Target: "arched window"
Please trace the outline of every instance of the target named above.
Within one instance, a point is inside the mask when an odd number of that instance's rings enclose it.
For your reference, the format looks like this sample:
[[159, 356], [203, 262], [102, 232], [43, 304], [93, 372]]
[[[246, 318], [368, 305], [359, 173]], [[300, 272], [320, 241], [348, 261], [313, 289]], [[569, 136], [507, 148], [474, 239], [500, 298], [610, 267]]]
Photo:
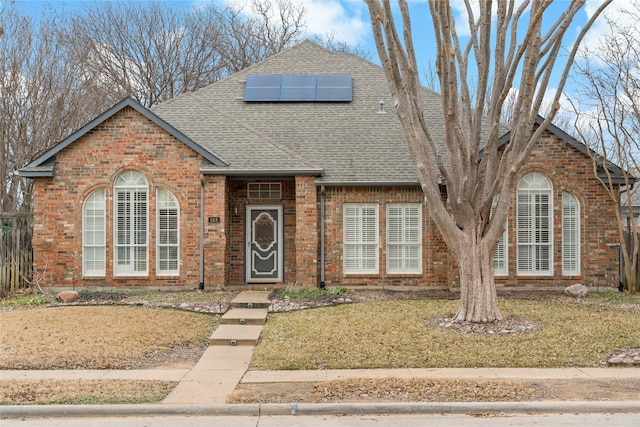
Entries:
[[563, 275], [580, 275], [580, 210], [579, 203], [575, 196], [568, 192], [563, 192], [562, 197], [562, 263]]
[[553, 191], [551, 182], [545, 175], [538, 173], [529, 173], [520, 180], [517, 187], [517, 270], [519, 275], [551, 275], [553, 271], [553, 219], [552, 196]]
[[157, 189], [157, 253], [156, 257], [157, 261], [157, 275], [179, 275], [179, 206], [176, 197], [170, 192], [164, 189]]
[[105, 236], [106, 232], [105, 225], [105, 189], [98, 189], [89, 194], [85, 199], [82, 208], [82, 242], [83, 276], [105, 276]]
[[127, 276], [148, 275], [148, 187], [146, 177], [135, 171], [125, 171], [116, 178], [114, 185], [114, 274]]

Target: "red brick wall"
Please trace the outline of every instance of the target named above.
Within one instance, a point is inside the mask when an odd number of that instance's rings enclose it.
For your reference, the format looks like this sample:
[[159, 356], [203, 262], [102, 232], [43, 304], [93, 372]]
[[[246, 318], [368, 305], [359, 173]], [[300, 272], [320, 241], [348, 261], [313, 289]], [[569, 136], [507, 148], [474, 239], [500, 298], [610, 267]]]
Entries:
[[[420, 188], [416, 187], [325, 187], [325, 282], [327, 286], [358, 286], [362, 285], [379, 286], [424, 286], [445, 285], [449, 268], [448, 252], [433, 223], [429, 218]], [[387, 203], [423, 203], [422, 229], [424, 238], [422, 252], [423, 262], [421, 275], [410, 274], [398, 275], [386, 274], [386, 207]], [[378, 203], [379, 239], [379, 273], [370, 275], [344, 275], [342, 250], [343, 244], [343, 207], [344, 203]]]
[[[132, 109], [126, 108], [57, 154], [54, 177], [34, 179], [34, 254], [37, 268], [46, 268], [52, 286], [173, 286], [196, 287], [200, 280], [200, 176], [201, 156]], [[421, 190], [417, 187], [325, 187], [325, 285], [330, 286], [455, 286], [458, 280], [455, 262], [431, 220]], [[533, 151], [521, 173], [542, 172], [553, 182], [554, 228], [554, 274], [550, 277], [517, 277], [516, 272], [516, 236], [514, 212], [515, 194], [509, 219], [508, 245], [509, 277], [497, 279], [498, 286], [508, 287], [555, 287], [578, 283], [617, 286], [618, 266], [617, 232], [614, 219], [614, 206], [594, 178], [590, 159], [548, 133]], [[314, 177], [262, 180], [231, 179], [220, 176], [205, 176], [204, 284], [206, 288], [245, 285], [245, 209], [248, 204], [283, 205], [285, 259], [284, 284], [315, 286], [320, 283], [320, 189], [316, 187]], [[113, 181], [125, 170], [136, 170], [147, 178], [149, 185], [149, 275], [142, 277], [113, 277]], [[422, 275], [386, 275], [386, 203], [423, 203], [423, 258]], [[343, 203], [379, 203], [379, 273], [372, 275], [343, 275]], [[106, 276], [102, 278], [82, 277], [82, 201], [98, 187], [106, 190]], [[166, 188], [177, 197], [180, 207], [180, 277], [158, 277], [156, 273], [156, 204], [156, 188]], [[570, 191], [581, 203], [581, 276], [562, 277], [561, 252], [561, 200], [563, 191]], [[282, 200], [248, 200], [247, 182], [282, 182]]]
[[[615, 223], [615, 207], [594, 177], [590, 158], [548, 132], [540, 141], [531, 154], [530, 158], [520, 172], [520, 177], [530, 172], [544, 173], [553, 183], [554, 242], [553, 263], [553, 276], [517, 276], [516, 249], [515, 192], [513, 197], [508, 226], [508, 277], [496, 277], [497, 286], [506, 288], [527, 287], [562, 287], [577, 283], [590, 284], [607, 287], [618, 287], [618, 256], [617, 231]], [[393, 276], [385, 273], [386, 259], [386, 213], [385, 204], [400, 202], [421, 202], [423, 198], [418, 188], [396, 187], [387, 188], [367, 187], [328, 187], [326, 191], [326, 260], [325, 264], [326, 284], [330, 286], [344, 285], [349, 286], [363, 285], [380, 286], [444, 286], [455, 287], [459, 285], [458, 272], [455, 259], [449, 252], [433, 222], [429, 219], [426, 208], [423, 204], [423, 274], [419, 276]], [[342, 253], [342, 204], [347, 203], [379, 203], [379, 275], [344, 275]], [[562, 276], [562, 195], [563, 191], [571, 192], [580, 202], [581, 274], [577, 276]]]
[[[229, 197], [226, 178], [222, 176], [212, 176], [206, 175], [204, 179], [204, 187], [205, 191], [204, 198], [205, 203], [204, 212], [204, 234], [203, 238], [204, 248], [204, 283], [205, 289], [223, 287], [229, 285], [229, 262], [230, 252], [227, 244], [229, 232], [227, 221], [230, 217], [227, 204]], [[192, 254], [196, 262], [200, 265], [199, 251]], [[199, 223], [191, 226], [198, 226], [196, 236], [200, 236]], [[196, 206], [200, 205], [199, 199]]]
[[[569, 145], [559, 140], [549, 132], [540, 139], [520, 173], [520, 177], [533, 171], [547, 175], [553, 185], [554, 239], [554, 250], [553, 255], [554, 267], [552, 276], [532, 277], [518, 277], [516, 268], [517, 248], [515, 213], [515, 193], [512, 199], [511, 209], [508, 221], [508, 278], [500, 278], [496, 280], [498, 285], [508, 287], [562, 287], [577, 283], [602, 286], [618, 287], [618, 238], [615, 217], [616, 206], [608, 197], [604, 190], [594, 177], [592, 162], [590, 158]], [[571, 193], [578, 199], [580, 206], [581, 274], [577, 276], [562, 276], [562, 194], [565, 190]]]
[[319, 285], [318, 277], [319, 259], [319, 234], [320, 230], [317, 191], [315, 183], [315, 177], [296, 177], [295, 181], [296, 189], [295, 195], [296, 201], [295, 219], [296, 217], [295, 232], [296, 284], [306, 286], [315, 286]]
[[[202, 160], [201, 156], [132, 109], [127, 107], [64, 149], [56, 155], [54, 178], [39, 178], [34, 180], [35, 193], [34, 212], [34, 259], [39, 268], [46, 266], [51, 286], [197, 286], [199, 281], [199, 248], [200, 186], [199, 171]], [[113, 182], [118, 175], [127, 170], [136, 170], [148, 179], [148, 213], [149, 217], [148, 236], [148, 277], [113, 277]], [[97, 188], [105, 188], [106, 195], [106, 276], [102, 278], [82, 278], [82, 205], [84, 198]], [[177, 197], [180, 208], [180, 277], [156, 277], [156, 191], [159, 187], [169, 190]]]

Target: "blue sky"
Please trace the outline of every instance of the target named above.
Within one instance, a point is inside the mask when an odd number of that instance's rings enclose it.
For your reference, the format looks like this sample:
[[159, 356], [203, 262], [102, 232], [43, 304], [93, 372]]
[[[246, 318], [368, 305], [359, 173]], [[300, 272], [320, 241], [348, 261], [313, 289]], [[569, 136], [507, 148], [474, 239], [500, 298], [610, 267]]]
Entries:
[[[374, 62], [379, 63], [372, 33], [368, 10], [364, 2], [357, 0], [291, 0], [302, 4], [307, 8], [308, 32], [323, 35], [334, 32], [336, 40], [342, 40], [354, 45], [358, 44], [365, 50], [370, 52]], [[434, 60], [434, 51], [435, 47], [427, 2], [419, 0], [410, 0], [414, 43], [418, 58], [418, 64], [423, 72], [428, 68], [428, 64]], [[78, 0], [57, 0], [51, 1], [17, 0], [17, 5], [27, 13], [38, 15], [49, 7], [60, 10], [72, 11], [77, 9], [86, 1]], [[572, 39], [602, 0], [588, 0], [586, 6], [575, 21], [568, 36]], [[468, 30], [466, 26], [466, 13], [463, 0], [452, 0], [459, 35], [464, 35]], [[225, 0], [165, 0], [168, 5], [184, 8], [198, 7], [208, 3], [217, 2], [221, 3]], [[608, 15], [619, 22], [629, 18], [621, 9], [628, 0], [614, 0], [614, 5], [609, 6]], [[591, 46], [596, 45], [598, 39], [608, 30], [603, 19], [593, 29], [585, 42]], [[554, 20], [561, 11], [568, 7], [568, 0], [556, 0], [549, 17]], [[246, 3], [250, 0], [235, 0], [236, 4]], [[11, 0], [0, 0], [1, 4]], [[551, 89], [555, 88], [552, 82]]]

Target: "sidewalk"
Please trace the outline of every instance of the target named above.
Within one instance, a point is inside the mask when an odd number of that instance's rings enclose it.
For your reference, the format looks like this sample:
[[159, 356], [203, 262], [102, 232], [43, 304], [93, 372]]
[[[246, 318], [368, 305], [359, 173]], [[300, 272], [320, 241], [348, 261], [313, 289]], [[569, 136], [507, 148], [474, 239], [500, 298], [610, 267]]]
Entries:
[[[128, 379], [178, 381], [188, 389], [196, 386], [196, 384], [235, 382], [233, 389], [239, 383], [270, 383], [323, 381], [350, 378], [383, 378], [387, 377], [408, 378], [491, 379], [640, 379], [640, 369], [632, 368], [415, 368], [391, 369], [316, 370], [282, 371], [245, 371], [253, 351], [253, 347], [230, 347], [226, 348], [209, 347], [194, 369], [156, 370], [0, 370], [0, 380], [27, 379], [33, 380], [44, 379]], [[224, 401], [212, 401], [210, 397], [208, 402], [200, 403], [224, 403]], [[166, 402], [164, 403], [199, 403], [198, 402]]]
[[365, 369], [343, 370], [271, 371], [247, 371], [240, 383], [306, 382], [323, 381], [350, 378], [381, 378], [392, 377], [403, 378], [476, 379], [640, 379], [640, 369], [629, 368], [494, 368], [408, 368], [404, 369]]
[[[130, 379], [180, 381], [178, 385], [161, 404], [129, 405], [46, 405], [0, 406], [0, 418], [28, 417], [111, 416], [156, 416], [174, 414], [213, 415], [245, 415], [250, 416], [291, 414], [291, 407], [287, 404], [226, 404], [226, 398], [235, 388], [238, 383], [263, 383], [308, 382], [360, 377], [375, 378], [393, 377], [408, 378], [497, 379], [640, 379], [640, 368], [556, 368], [544, 369], [516, 368], [370, 369], [356, 370], [246, 371], [253, 353], [253, 346], [222, 347], [211, 346], [193, 369], [157, 370], [120, 370], [0, 371], [0, 380], [25, 379]], [[611, 412], [640, 413], [640, 398], [635, 401], [552, 401], [530, 402], [372, 403], [299, 403], [297, 413], [307, 415], [366, 414], [458, 414], [479, 411], [489, 411], [501, 413], [556, 413], [569, 412], [592, 413]]]

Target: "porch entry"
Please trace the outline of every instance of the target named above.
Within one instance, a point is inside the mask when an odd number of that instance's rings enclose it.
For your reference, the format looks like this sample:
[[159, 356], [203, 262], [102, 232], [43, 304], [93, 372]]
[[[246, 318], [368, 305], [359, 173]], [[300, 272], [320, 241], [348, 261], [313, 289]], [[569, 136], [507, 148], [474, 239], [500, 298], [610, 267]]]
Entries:
[[283, 272], [284, 268], [283, 257], [284, 240], [283, 233], [283, 207], [279, 205], [246, 205], [246, 224], [245, 233], [246, 237], [245, 262], [246, 279], [248, 283], [275, 283], [283, 281]]

